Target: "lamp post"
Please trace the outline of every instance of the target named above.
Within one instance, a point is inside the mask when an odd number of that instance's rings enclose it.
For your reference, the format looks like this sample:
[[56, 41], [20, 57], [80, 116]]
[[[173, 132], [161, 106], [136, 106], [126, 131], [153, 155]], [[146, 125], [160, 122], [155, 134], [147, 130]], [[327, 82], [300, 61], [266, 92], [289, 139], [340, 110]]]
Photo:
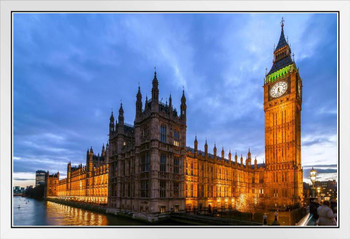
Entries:
[[312, 198], [316, 197], [315, 196], [315, 187], [316, 175], [317, 171], [312, 167], [311, 171], [310, 172], [310, 179], [312, 183]]
[[317, 187], [317, 197], [320, 198], [321, 187], [319, 187], [321, 186]]

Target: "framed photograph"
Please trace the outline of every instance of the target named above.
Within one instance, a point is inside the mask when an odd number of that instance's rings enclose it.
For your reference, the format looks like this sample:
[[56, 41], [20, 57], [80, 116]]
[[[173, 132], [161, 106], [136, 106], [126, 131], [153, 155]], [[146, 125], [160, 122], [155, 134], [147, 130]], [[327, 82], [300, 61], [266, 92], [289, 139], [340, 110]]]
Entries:
[[211, 238], [220, 235], [227, 236], [275, 238], [285, 237], [350, 238], [349, 223], [350, 209], [346, 202], [349, 183], [348, 169], [349, 119], [349, 68], [349, 2], [252, 2], [161, 2], [153, 1], [131, 2], [118, 1], [102, 2], [10, 2], [1, 2], [1, 162], [1, 238], [59, 238], [76, 236], [114, 238], [196, 237]]

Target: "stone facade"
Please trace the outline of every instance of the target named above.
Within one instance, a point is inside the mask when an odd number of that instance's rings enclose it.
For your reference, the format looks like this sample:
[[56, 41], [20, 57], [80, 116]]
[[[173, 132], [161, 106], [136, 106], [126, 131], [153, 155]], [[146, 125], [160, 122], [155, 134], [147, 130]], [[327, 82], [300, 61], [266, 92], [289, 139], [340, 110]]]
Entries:
[[[274, 208], [290, 206], [303, 202], [303, 173], [301, 165], [301, 124], [300, 117], [302, 101], [302, 81], [294, 61], [291, 57], [291, 49], [284, 38], [283, 24], [279, 42], [274, 52], [274, 62], [270, 71], [266, 74], [264, 82], [265, 140], [265, 164], [257, 164], [257, 158], [252, 165], [251, 151], [249, 149], [245, 160], [241, 154], [239, 160], [236, 152], [233, 160], [230, 151], [226, 159], [223, 147], [219, 156], [215, 145], [212, 154], [208, 152], [208, 144], [205, 143], [204, 151], [198, 150], [198, 142], [196, 137], [193, 148], [186, 146], [186, 100], [184, 91], [181, 98], [180, 113], [173, 107], [171, 94], [167, 103], [159, 102], [158, 81], [156, 71], [152, 82], [152, 97], [143, 104], [140, 86], [136, 95], [136, 108], [134, 124], [130, 126], [124, 122], [124, 110], [121, 103], [117, 121], [111, 113], [109, 125], [109, 141], [105, 150], [103, 146], [101, 157], [93, 155], [92, 149], [88, 151], [86, 167], [79, 166], [73, 168], [68, 163], [66, 179], [59, 180], [57, 192], [51, 191], [47, 194], [70, 199], [105, 204], [108, 196], [108, 213], [130, 213], [135, 217], [139, 217], [151, 221], [172, 212], [190, 212], [197, 211], [204, 213], [233, 210], [252, 211], [261, 208]], [[48, 176], [48, 187], [53, 184]]]
[[198, 211], [202, 213], [211, 213], [215, 211], [228, 211], [233, 210], [246, 211], [250, 211], [264, 206], [265, 187], [264, 180], [264, 172], [263, 164], [257, 164], [257, 159], [254, 160], [254, 164], [252, 165], [251, 153], [249, 149], [244, 165], [242, 154], [239, 160], [236, 153], [233, 160], [229, 151], [228, 158], [224, 157], [224, 149], [221, 150], [221, 156], [217, 156], [217, 149], [214, 145], [213, 154], [208, 153], [208, 146], [206, 142], [204, 152], [198, 150], [198, 143], [196, 138], [194, 144], [194, 148], [187, 148], [187, 153], [185, 163], [185, 187], [186, 211]]
[[159, 101], [158, 79], [155, 72], [152, 84], [152, 97], [149, 101], [146, 97], [144, 110], [142, 106], [142, 96], [139, 88], [136, 98], [136, 110], [134, 126], [129, 126], [124, 123], [124, 112], [121, 104], [118, 119], [114, 124], [114, 119], [113, 112], [110, 118], [109, 137], [109, 191], [109, 197], [108, 204], [110, 211], [119, 212], [132, 212], [139, 217], [147, 217], [149, 220], [156, 219], [160, 213], [168, 213], [172, 211], [185, 211], [184, 190], [184, 163], [186, 151], [186, 100], [184, 93], [181, 99], [180, 114], [173, 108], [171, 96], [169, 98], [169, 103], [165, 104]]
[[51, 188], [56, 188], [47, 193], [46, 197], [56, 197], [62, 199], [79, 201], [100, 204], [107, 204], [108, 196], [108, 161], [105, 147], [103, 146], [101, 155], [94, 155], [92, 148], [87, 151], [86, 160], [86, 166], [79, 165], [72, 167], [70, 162], [67, 166], [67, 177], [63, 179], [59, 180], [59, 172], [55, 175], [49, 175], [47, 179], [47, 191]]
[[59, 176], [59, 172], [58, 172], [55, 174], [50, 175], [48, 170], [45, 175], [45, 192], [44, 190], [45, 197], [56, 196], [57, 196], [58, 192]]
[[[169, 105], [159, 102], [158, 80], [155, 73], [152, 90], [152, 100], [146, 99], [144, 110], [140, 88], [136, 97], [136, 114], [134, 126], [125, 126], [122, 105], [119, 112], [119, 122], [114, 123], [113, 113], [110, 122], [110, 185], [109, 209], [116, 212], [131, 212], [136, 214], [155, 215], [177, 211], [198, 211], [205, 213], [216, 211], [227, 211], [233, 209], [244, 211], [250, 211], [260, 208], [274, 208], [290, 206], [301, 202], [303, 198], [300, 137], [301, 81], [295, 62], [291, 58], [291, 50], [285, 39], [282, 25], [281, 37], [274, 53], [274, 63], [264, 82], [265, 137], [266, 143], [266, 164], [257, 164], [256, 158], [252, 166], [251, 154], [249, 149], [245, 159], [241, 156], [238, 163], [237, 153], [231, 160], [231, 151], [225, 159], [224, 149], [220, 150], [222, 155], [218, 157], [216, 145], [210, 155], [206, 142], [204, 151], [198, 150], [198, 141], [194, 140], [194, 148], [186, 147], [186, 100], [183, 93], [179, 117], [175, 112], [169, 97]], [[270, 93], [274, 85], [281, 81], [285, 81], [287, 90], [279, 96], [278, 86], [273, 98]], [[148, 163], [148, 172], [143, 171], [142, 161], [145, 157]], [[178, 168], [180, 172], [176, 175], [174, 163], [176, 158], [180, 159]], [[176, 131], [179, 136], [177, 143], [174, 137]], [[145, 195], [145, 179], [147, 183], [147, 191]], [[165, 165], [161, 166], [163, 158]], [[180, 188], [177, 194], [177, 184]]]
[[291, 49], [284, 36], [283, 25], [282, 21], [282, 29], [279, 42], [274, 52], [274, 62], [270, 71], [266, 76], [264, 87], [265, 134], [266, 182], [266, 195], [269, 199], [271, 204], [282, 205], [289, 205], [300, 202], [303, 198], [303, 172], [301, 164], [301, 116], [302, 94], [302, 79], [300, 78], [299, 71], [294, 61], [291, 56]]

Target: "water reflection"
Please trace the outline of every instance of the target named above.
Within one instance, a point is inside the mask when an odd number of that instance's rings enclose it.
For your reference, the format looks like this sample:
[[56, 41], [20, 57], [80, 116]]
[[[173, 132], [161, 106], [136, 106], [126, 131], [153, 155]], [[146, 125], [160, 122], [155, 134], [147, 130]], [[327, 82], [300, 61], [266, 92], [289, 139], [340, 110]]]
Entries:
[[55, 203], [47, 201], [42, 201], [21, 197], [14, 197], [13, 202], [13, 216], [14, 219], [13, 226], [38, 226], [42, 225], [55, 226], [94, 226], [117, 225], [142, 225], [142, 222], [135, 221], [130, 219], [117, 217], [89, 211], [77, 208]]

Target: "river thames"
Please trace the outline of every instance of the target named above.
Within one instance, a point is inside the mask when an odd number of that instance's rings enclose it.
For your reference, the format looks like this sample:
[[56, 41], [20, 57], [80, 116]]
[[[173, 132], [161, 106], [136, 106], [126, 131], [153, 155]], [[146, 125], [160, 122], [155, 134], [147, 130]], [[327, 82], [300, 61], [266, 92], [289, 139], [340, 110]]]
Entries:
[[17, 196], [13, 198], [13, 225], [16, 226], [89, 226], [128, 225], [145, 225], [145, 223], [130, 219], [118, 217], [90, 211], [69, 206], [55, 203], [48, 201], [41, 201], [24, 197]]
[[[61, 204], [49, 201], [41, 200], [37, 200], [19, 196], [13, 197], [13, 226], [77, 226], [124, 226], [151, 225], [146, 222], [136, 220], [129, 218], [100, 213]], [[261, 225], [262, 219], [262, 214], [260, 220], [256, 214], [255, 222], [251, 222], [246, 218], [232, 218], [234, 221], [227, 221], [219, 223], [217, 217], [205, 217], [206, 220], [203, 221], [203, 215], [200, 221], [194, 221], [190, 218], [176, 219], [172, 218], [156, 223], [158, 225], [210, 225], [218, 223], [222, 225]], [[295, 225], [290, 223], [290, 212], [279, 212], [279, 222], [282, 225]], [[273, 222], [274, 212], [268, 212], [268, 223], [270, 226]], [[231, 218], [231, 216], [227, 215], [223, 218]]]

